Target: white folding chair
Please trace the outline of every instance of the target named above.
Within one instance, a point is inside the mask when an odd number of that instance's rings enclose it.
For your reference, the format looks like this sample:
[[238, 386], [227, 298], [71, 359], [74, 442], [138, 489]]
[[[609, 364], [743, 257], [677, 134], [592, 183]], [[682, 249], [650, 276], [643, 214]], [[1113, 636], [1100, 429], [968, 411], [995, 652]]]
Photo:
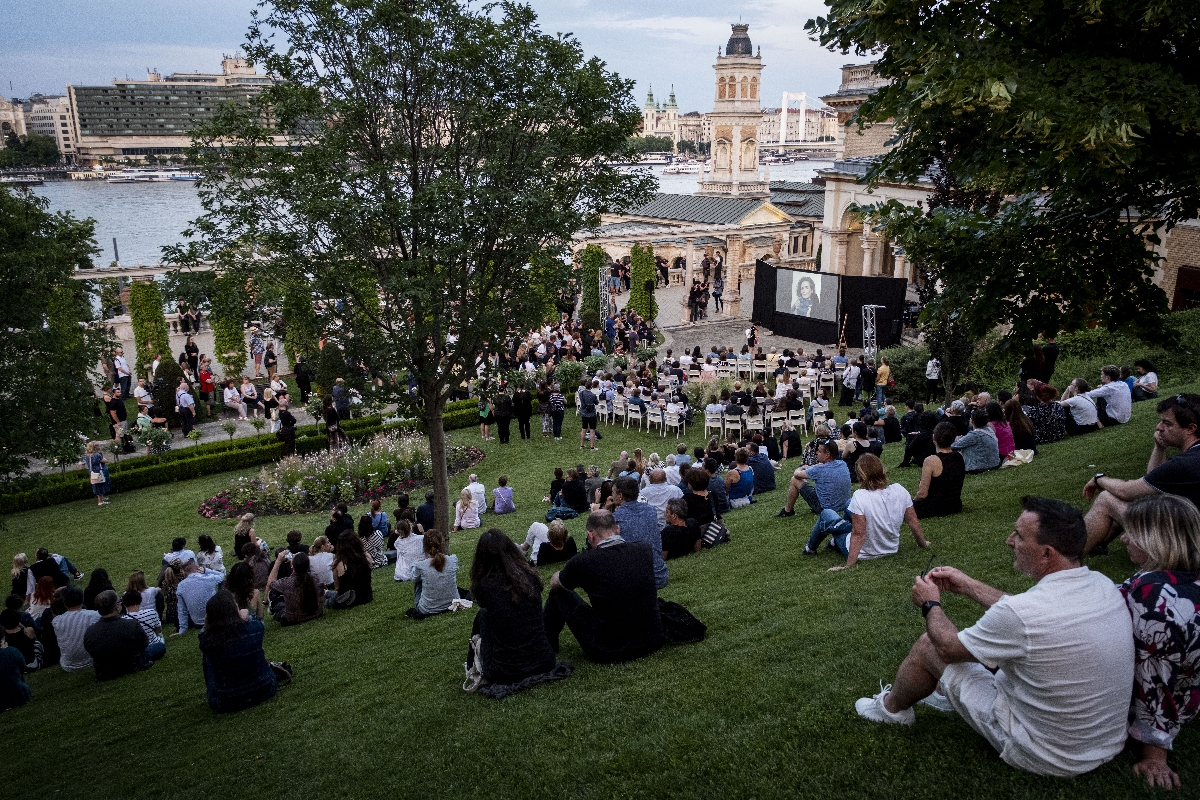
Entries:
[[637, 429], [641, 432], [644, 415], [641, 408], [636, 405], [630, 404], [627, 409], [625, 427], [628, 428], [630, 422], [636, 422]]
[[[612, 424], [616, 425], [616, 420], [625, 418], [628, 410], [628, 403], [623, 397], [618, 395], [614, 398], [613, 402], [612, 415], [613, 419]], [[627, 420], [626, 425], [627, 428]]]
[[756, 431], [761, 433], [764, 429], [764, 423], [762, 415], [747, 415], [745, 418], [745, 427], [747, 434]]
[[772, 432], [782, 429], [784, 423], [787, 421], [788, 415], [786, 411], [776, 411], [771, 413], [770, 420], [771, 428]]
[[705, 412], [705, 428], [704, 435], [708, 436], [710, 430], [714, 430], [720, 435], [724, 428], [723, 415], [716, 413], [711, 413]]
[[649, 433], [652, 426], [656, 425], [659, 426], [661, 435], [665, 437], [665, 419], [664, 421], [665, 410], [657, 407], [647, 408], [646, 417], [646, 432]]
[[744, 415], [727, 415], [724, 420], [724, 432], [727, 436], [731, 432], [736, 432], [740, 435], [744, 428]]
[[826, 373], [821, 375], [819, 382], [819, 387], [826, 389], [829, 397], [832, 398], [834, 394], [834, 390], [835, 382], [834, 375]]
[[733, 378], [735, 373], [735, 368], [727, 363], [723, 362], [718, 364], [716, 372], [718, 379], [725, 378]]
[[807, 428], [806, 413], [802, 410], [787, 411], [787, 419], [792, 426], [799, 431], [807, 433]]
[[607, 425], [612, 423], [610, 418], [611, 410], [610, 404], [605, 400], [599, 400], [597, 403], [597, 419], [605, 421]]
[[823, 409], [819, 410], [813, 410], [812, 423], [815, 432], [818, 425], [822, 424], [826, 421], [828, 412]]
[[663, 428], [670, 428], [674, 430], [676, 439], [687, 435], [686, 422], [682, 414], [677, 413], [673, 411], [668, 411], [663, 414]]
[[687, 370], [688, 380], [693, 381], [699, 380], [701, 374], [701, 370], [697, 367], [692, 367]]
[[768, 366], [766, 360], [754, 360], [751, 372], [752, 379], [756, 377], [761, 377], [762, 380], [766, 380], [768, 370]]

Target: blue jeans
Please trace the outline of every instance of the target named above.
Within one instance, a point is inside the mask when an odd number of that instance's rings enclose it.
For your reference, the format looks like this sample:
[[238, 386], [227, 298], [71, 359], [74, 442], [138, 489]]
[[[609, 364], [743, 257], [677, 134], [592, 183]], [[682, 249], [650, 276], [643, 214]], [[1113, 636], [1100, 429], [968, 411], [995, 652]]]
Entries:
[[156, 661], [160, 659], [165, 655], [166, 651], [165, 643], [162, 640], [149, 644], [143, 653], [143, 659], [148, 662]]
[[833, 536], [833, 543], [844, 556], [848, 556], [848, 541], [852, 528], [852, 523], [845, 517], [832, 509], [827, 509], [822, 511], [814, 525], [806, 546], [808, 550], [815, 552], [827, 535]]
[[876, 407], [880, 408], [884, 407], [886, 403], [885, 396], [885, 387], [881, 385], [876, 385], [875, 390], [875, 403]]
[[557, 439], [562, 437], [562, 428], [565, 411], [551, 411], [552, 419], [553, 436]]

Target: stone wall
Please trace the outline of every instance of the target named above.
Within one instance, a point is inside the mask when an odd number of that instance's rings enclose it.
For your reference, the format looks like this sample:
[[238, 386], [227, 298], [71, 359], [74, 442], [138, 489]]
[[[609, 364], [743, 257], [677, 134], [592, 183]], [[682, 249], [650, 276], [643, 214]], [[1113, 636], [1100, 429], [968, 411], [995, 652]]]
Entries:
[[845, 127], [844, 148], [843, 158], [849, 158], [859, 156], [870, 156], [885, 153], [892, 148], [885, 143], [894, 135], [894, 129], [892, 123], [879, 123], [859, 130], [856, 123], [852, 123]]
[[1165, 240], [1166, 256], [1158, 276], [1158, 283], [1167, 296], [1168, 304], [1173, 301], [1180, 267], [1200, 268], [1200, 221], [1190, 220], [1179, 225], [1171, 230]]

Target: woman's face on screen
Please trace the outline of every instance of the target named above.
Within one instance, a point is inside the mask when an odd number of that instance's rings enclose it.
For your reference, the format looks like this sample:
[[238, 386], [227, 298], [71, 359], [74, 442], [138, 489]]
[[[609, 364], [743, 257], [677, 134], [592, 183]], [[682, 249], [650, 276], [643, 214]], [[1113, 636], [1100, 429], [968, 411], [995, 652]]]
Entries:
[[805, 279], [801, 281], [799, 288], [800, 296], [804, 299], [808, 299], [812, 296], [814, 287], [810, 280]]

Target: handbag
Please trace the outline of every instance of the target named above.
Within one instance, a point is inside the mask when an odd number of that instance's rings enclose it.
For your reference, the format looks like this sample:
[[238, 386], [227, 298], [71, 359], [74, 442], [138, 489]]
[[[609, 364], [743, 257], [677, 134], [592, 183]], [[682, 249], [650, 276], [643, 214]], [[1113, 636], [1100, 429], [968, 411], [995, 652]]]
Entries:
[[701, 538], [703, 548], [711, 548], [731, 541], [730, 535], [728, 530], [721, 520], [715, 518], [705, 530]]
[[103, 473], [103, 468], [102, 463], [100, 469], [92, 470], [92, 463], [89, 459], [89, 478], [90, 484], [101, 484], [105, 482], [105, 479]]
[[463, 664], [465, 675], [463, 690], [469, 693], [477, 692], [481, 688], [488, 684], [483, 675], [481, 654], [480, 653], [481, 637], [478, 633], [470, 637], [467, 661]]

